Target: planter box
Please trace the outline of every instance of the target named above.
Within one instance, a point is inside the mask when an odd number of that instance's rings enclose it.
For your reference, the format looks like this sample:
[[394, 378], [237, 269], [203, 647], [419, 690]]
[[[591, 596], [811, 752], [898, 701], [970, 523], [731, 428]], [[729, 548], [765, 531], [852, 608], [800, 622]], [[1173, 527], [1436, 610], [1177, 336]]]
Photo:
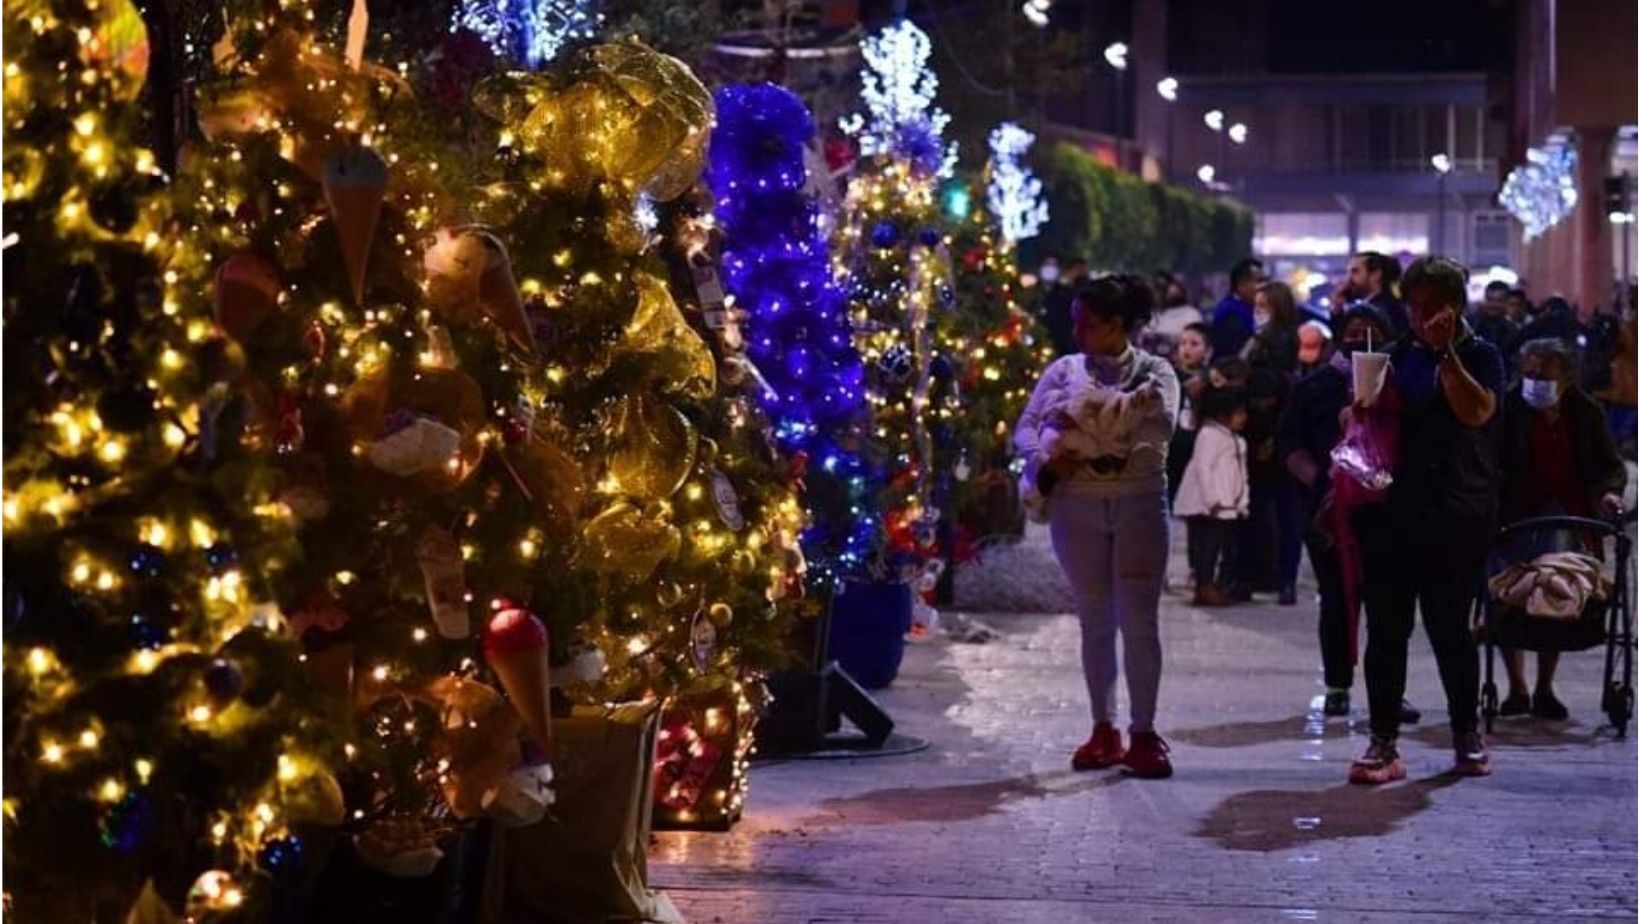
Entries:
[[889, 686], [897, 675], [904, 654], [905, 636], [912, 624], [912, 588], [904, 582], [847, 582], [832, 602], [828, 655], [865, 689], [880, 689]]

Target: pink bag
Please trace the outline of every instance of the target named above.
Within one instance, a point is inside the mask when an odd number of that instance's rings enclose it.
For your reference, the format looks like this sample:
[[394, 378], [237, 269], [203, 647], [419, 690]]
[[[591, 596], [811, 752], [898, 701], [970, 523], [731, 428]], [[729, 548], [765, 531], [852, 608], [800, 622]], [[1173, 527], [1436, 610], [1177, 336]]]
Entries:
[[1391, 380], [1387, 383], [1372, 407], [1354, 407], [1342, 438], [1331, 452], [1332, 489], [1321, 515], [1330, 527], [1340, 564], [1346, 611], [1349, 621], [1352, 664], [1357, 662], [1362, 574], [1359, 546], [1351, 522], [1351, 513], [1355, 508], [1386, 501], [1398, 457], [1400, 397]]

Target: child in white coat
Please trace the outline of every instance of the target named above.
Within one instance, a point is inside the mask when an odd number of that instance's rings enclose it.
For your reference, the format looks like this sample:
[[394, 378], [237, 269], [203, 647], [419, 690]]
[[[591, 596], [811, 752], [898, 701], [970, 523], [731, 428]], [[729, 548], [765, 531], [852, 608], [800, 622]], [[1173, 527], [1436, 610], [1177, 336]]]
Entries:
[[1187, 522], [1189, 559], [1196, 577], [1195, 606], [1224, 606], [1233, 601], [1223, 587], [1230, 577], [1230, 550], [1238, 522], [1249, 516], [1249, 489], [1246, 441], [1237, 433], [1245, 426], [1247, 411], [1244, 395], [1237, 389], [1215, 388], [1204, 393], [1200, 405], [1201, 423], [1192, 455], [1185, 470], [1175, 504], [1175, 513]]

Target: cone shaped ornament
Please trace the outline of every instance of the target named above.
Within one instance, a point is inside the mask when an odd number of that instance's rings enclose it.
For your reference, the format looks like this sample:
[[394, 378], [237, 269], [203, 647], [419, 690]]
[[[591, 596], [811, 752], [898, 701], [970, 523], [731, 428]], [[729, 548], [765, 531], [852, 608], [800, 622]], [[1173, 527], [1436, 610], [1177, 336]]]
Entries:
[[525, 725], [543, 749], [551, 748], [549, 652], [547, 630], [534, 614], [520, 608], [507, 608], [498, 612], [489, 622], [483, 643], [484, 654]]
[[323, 178], [323, 189], [336, 231], [354, 303], [363, 306], [366, 271], [371, 242], [377, 225], [387, 186], [387, 168], [380, 156], [370, 148], [358, 145], [339, 150], [326, 161]]

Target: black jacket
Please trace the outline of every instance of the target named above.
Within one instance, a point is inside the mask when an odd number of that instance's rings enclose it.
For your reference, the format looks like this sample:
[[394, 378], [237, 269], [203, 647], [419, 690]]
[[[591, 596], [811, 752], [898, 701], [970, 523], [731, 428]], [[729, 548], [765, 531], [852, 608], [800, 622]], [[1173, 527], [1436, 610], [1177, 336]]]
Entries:
[[[1580, 388], [1572, 388], [1561, 398], [1561, 409], [1572, 445], [1574, 463], [1579, 482], [1586, 486], [1587, 511], [1598, 516], [1601, 498], [1608, 494], [1622, 494], [1627, 482], [1626, 467], [1617, 452], [1600, 405]], [[1503, 463], [1503, 484], [1502, 499], [1505, 519], [1517, 519], [1536, 515], [1536, 511], [1522, 510], [1514, 500], [1522, 482], [1532, 478], [1530, 443], [1531, 426], [1538, 412], [1524, 401], [1517, 385], [1509, 391], [1500, 410], [1499, 455]]]

